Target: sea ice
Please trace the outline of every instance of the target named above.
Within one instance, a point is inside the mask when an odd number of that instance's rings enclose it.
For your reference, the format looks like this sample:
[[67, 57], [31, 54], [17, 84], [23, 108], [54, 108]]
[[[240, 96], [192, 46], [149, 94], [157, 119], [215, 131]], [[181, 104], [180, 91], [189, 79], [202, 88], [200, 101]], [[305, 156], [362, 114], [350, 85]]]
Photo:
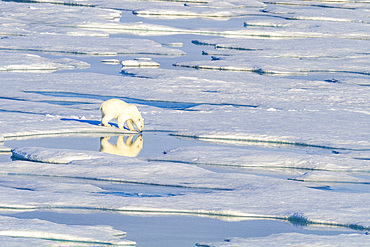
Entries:
[[178, 56], [185, 55], [185, 53], [177, 49], [163, 47], [158, 43], [150, 40], [138, 39], [133, 39], [119, 38], [111, 39], [99, 37], [92, 37], [78, 36], [70, 37], [63, 35], [56, 35], [43, 34], [39, 35], [10, 37], [3, 39], [0, 45], [0, 49], [11, 51], [24, 51], [50, 53], [60, 55], [64, 54], [75, 55], [106, 56], [113, 56], [125, 54], [128, 55], [138, 54], [155, 55]]
[[155, 68], [160, 66], [160, 64], [154, 61], [153, 61], [149, 58], [136, 58], [138, 59], [131, 60], [127, 60], [121, 61], [122, 68], [131, 67], [144, 67]]
[[[220, 39], [200, 41], [198, 40], [192, 42], [196, 44], [210, 46], [214, 47], [217, 51], [205, 51], [204, 54], [222, 57], [220, 60], [176, 63], [176, 66], [193, 68], [205, 70], [239, 71], [250, 72], [261, 74], [282, 76], [285, 75], [306, 75], [316, 73], [346, 73], [350, 75], [368, 75], [368, 49], [366, 45], [367, 41], [359, 40], [348, 40], [317, 38], [319, 39], [304, 39], [282, 40], [273, 41], [271, 40], [262, 40], [258, 42], [253, 42], [252, 40], [240, 42], [234, 39]], [[331, 47], [331, 49], [325, 49], [324, 43]], [[295, 46], [295, 50], [288, 49]]]
[[43, 151], [39, 150], [39, 152], [33, 152], [34, 148], [30, 147], [32, 148], [26, 148], [13, 150], [12, 153], [13, 153], [12, 157], [15, 159], [29, 160], [37, 162], [48, 163], [52, 163], [65, 164], [75, 160], [92, 159], [100, 157], [93, 153], [92, 154], [80, 153], [79, 152], [71, 154], [70, 151], [64, 152], [61, 150], [57, 150], [53, 151], [51, 150], [47, 150]]
[[44, 58], [40, 56], [31, 54], [27, 54], [4, 52], [0, 52], [2, 59], [0, 63], [0, 72], [8, 71], [11, 72], [21, 72], [44, 73], [48, 73], [60, 70], [82, 69], [91, 67], [88, 63], [72, 59], [65, 58], [57, 59], [52, 59]]
[[[17, 147], [12, 152], [14, 158], [23, 159], [1, 163], [0, 206], [2, 212], [9, 213], [36, 210], [66, 211], [70, 213], [87, 212], [146, 214], [182, 214], [212, 217], [225, 220], [245, 220], [254, 217], [300, 223], [305, 226], [346, 228], [357, 232], [369, 230], [368, 194], [369, 130], [369, 61], [368, 4], [364, 1], [242, 1], [225, 2], [220, 0], [176, 2], [158, 1], [85, 1], [42, 0], [31, 3], [0, 2], [0, 37], [1, 61], [0, 128], [1, 152], [10, 152], [5, 143], [10, 139], [49, 136], [90, 134], [98, 138], [98, 133], [109, 136], [114, 133], [129, 134], [114, 127], [108, 128], [100, 126], [100, 103], [114, 97], [136, 104], [145, 119], [146, 131], [172, 131], [173, 136], [194, 141], [194, 146], [170, 150], [149, 159], [118, 156], [90, 151], [33, 147]], [[35, 237], [44, 244], [44, 237], [78, 241], [103, 241], [108, 244], [128, 243], [113, 236], [122, 233], [107, 227], [64, 226], [45, 221], [2, 218], [2, 239], [11, 244], [15, 237]], [[75, 70], [51, 73], [11, 73], [9, 68], [76, 68], [87, 64], [78, 61], [81, 55], [88, 61], [103, 60], [91, 56], [108, 56], [104, 60], [114, 62], [146, 56], [159, 63], [177, 64], [177, 67], [151, 69], [139, 68], [125, 68], [122, 74], [110, 75]], [[362, 244], [366, 235], [340, 235], [335, 237], [292, 234], [282, 234], [256, 239], [231, 239], [227, 244], [281, 243], [316, 244], [339, 243]], [[178, 19], [170, 21], [142, 17], [160, 14], [167, 18], [174, 13]], [[189, 47], [200, 50], [197, 58], [183, 57]], [[223, 16], [217, 21], [200, 19], [211, 16]], [[126, 190], [129, 185], [141, 191], [130, 193]], [[214, 146], [196, 146], [199, 141], [210, 143]], [[181, 22], [191, 16], [198, 19]], [[351, 185], [361, 186], [357, 191]]]
[[[119, 239], [125, 235], [125, 232], [115, 230], [108, 226], [72, 226], [57, 224], [51, 222], [35, 219], [19, 219], [12, 217], [8, 217], [0, 216], [0, 220], [1, 224], [0, 229], [0, 239], [7, 246], [15, 246], [20, 245], [24, 246], [34, 244], [44, 246], [56, 246], [56, 244], [62, 244], [66, 242], [74, 245], [79, 244], [83, 245], [87, 244], [94, 245], [105, 245], [128, 246], [136, 246], [136, 243], [132, 241]], [[15, 242], [14, 238], [17, 239]]]
[[[314, 170], [318, 171], [345, 172], [353, 173], [354, 172], [361, 172], [365, 173], [369, 172], [367, 160], [356, 159], [356, 151], [339, 151], [338, 154], [333, 154], [332, 149], [326, 150], [326, 148], [303, 146], [255, 141], [239, 142], [234, 142], [230, 141], [227, 145], [236, 145], [233, 147], [225, 147], [221, 146], [217, 147], [206, 146], [184, 147], [172, 150], [164, 156], [160, 157], [162, 160], [169, 161], [211, 166], [215, 167], [244, 168], [264, 169], [290, 173], [303, 173]], [[341, 180], [339, 175], [336, 175], [339, 181]], [[224, 153], [229, 154], [226, 158]], [[226, 143], [218, 142], [221, 145]], [[326, 174], [325, 172], [321, 173], [314, 174]], [[348, 179], [343, 179], [344, 182]]]
[[109, 21], [117, 22], [121, 16], [121, 11], [110, 9], [105, 9], [76, 6], [71, 7], [59, 5], [44, 4], [24, 3], [5, 2], [1, 0], [0, 5], [0, 34], [5, 37], [30, 35], [43, 33], [52, 35], [61, 34], [69, 36], [92, 36], [107, 37], [107, 35], [98, 31], [94, 32], [86, 30], [82, 30], [76, 31], [75, 29], [57, 27], [55, 25], [66, 26], [67, 24], [85, 22], [91, 20]]
[[[180, 3], [177, 4], [169, 3], [164, 6], [156, 4], [158, 6], [146, 6], [142, 8], [135, 9], [132, 13], [141, 17], [152, 18], [175, 19], [203, 18], [209, 19], [220, 20], [229, 20], [227, 19], [243, 16], [254, 13], [256, 11], [251, 10], [245, 6], [232, 3], [224, 3], [223, 6], [212, 5], [212, 3], [208, 3], [207, 5], [193, 5], [189, 4], [185, 5]], [[260, 1], [260, 7], [263, 5]], [[256, 3], [258, 1], [253, 1]]]
[[[369, 146], [368, 139], [362, 130], [368, 126], [368, 95], [364, 87], [345, 83], [336, 84], [323, 81], [304, 82], [297, 80], [277, 79], [251, 74], [237, 73], [231, 78], [226, 76], [221, 72], [205, 73], [201, 71], [170, 72], [170, 70], [157, 70], [155, 78], [144, 78], [126, 77], [123, 85], [121, 76], [107, 76], [93, 73], [63, 74], [33, 78], [32, 80], [21, 74], [17, 74], [17, 80], [10, 74], [2, 74], [4, 101], [2, 111], [29, 112], [26, 118], [30, 120], [28, 126], [23, 126], [43, 133], [47, 130], [42, 124], [31, 125], [36, 114], [47, 115], [37, 117], [56, 122], [49, 129], [60, 130], [77, 123], [79, 117], [84, 117], [87, 121], [80, 121], [81, 127], [97, 129], [101, 117], [98, 109], [101, 102], [109, 98], [120, 97], [124, 91], [127, 99], [148, 99], [148, 101], [143, 100], [138, 107], [149, 124], [148, 129], [164, 129], [181, 132], [183, 135], [217, 139], [242, 140], [252, 140], [272, 142], [298, 143], [348, 149], [365, 149]], [[151, 106], [151, 102], [165, 102], [193, 103], [192, 111], [181, 111]], [[79, 104], [62, 107], [51, 103], [57, 100], [66, 100], [75, 94], [74, 101], [94, 104]], [[8, 132], [21, 134], [22, 130], [13, 125], [3, 124], [3, 135]], [[76, 121], [64, 121], [60, 118], [76, 118]], [[64, 92], [66, 97], [53, 97], [53, 92], [62, 96]], [[9, 99], [9, 91], [16, 97]], [[98, 131], [111, 131], [109, 127]], [[202, 75], [213, 76], [205, 79]], [[277, 111], [269, 111], [272, 106]], [[234, 119], [231, 127], [229, 119]], [[47, 94], [36, 94], [43, 91]], [[12, 103], [17, 100], [17, 106]], [[193, 119], [198, 120], [195, 125]], [[30, 108], [31, 103], [35, 108]]]
[[[90, 152], [67, 150], [57, 150], [42, 148], [20, 148], [13, 151], [19, 157], [26, 157], [30, 160], [37, 156], [37, 161], [52, 162], [54, 163], [39, 163], [23, 161], [15, 161], [1, 164], [2, 174], [14, 177], [16, 179], [23, 179], [22, 183], [26, 185], [23, 189], [6, 186], [0, 187], [1, 193], [0, 204], [3, 209], [35, 210], [44, 208], [66, 210], [76, 209], [87, 210], [112, 210], [118, 212], [149, 212], [179, 214], [191, 214], [232, 218], [241, 220], [247, 217], [257, 217], [287, 220], [295, 213], [300, 213], [305, 216], [310, 224], [349, 227], [360, 229], [367, 229], [369, 221], [366, 217], [368, 193], [361, 192], [355, 193], [345, 191], [315, 190], [313, 185], [290, 180], [285, 180], [246, 174], [212, 172], [190, 164], [180, 164], [164, 162], [151, 162], [133, 158], [101, 154], [100, 158], [93, 157], [83, 160], [74, 160], [66, 164], [55, 164], [54, 160], [64, 163], [65, 157], [61, 161], [60, 154], [72, 159], [78, 154], [82, 157]], [[169, 197], [151, 197], [144, 200], [134, 197], [124, 197], [112, 194], [100, 194], [91, 193], [86, 189], [72, 193], [67, 189], [62, 196], [55, 193], [53, 187], [36, 186], [37, 190], [27, 189], [36, 187], [32, 183], [36, 177], [47, 179], [52, 179], [57, 186], [66, 187], [57, 180], [93, 184], [99, 181], [103, 183], [117, 183], [136, 184], [166, 188], [188, 188], [191, 192]], [[24, 175], [30, 178], [27, 185]], [[312, 201], [320, 202], [312, 206]]]

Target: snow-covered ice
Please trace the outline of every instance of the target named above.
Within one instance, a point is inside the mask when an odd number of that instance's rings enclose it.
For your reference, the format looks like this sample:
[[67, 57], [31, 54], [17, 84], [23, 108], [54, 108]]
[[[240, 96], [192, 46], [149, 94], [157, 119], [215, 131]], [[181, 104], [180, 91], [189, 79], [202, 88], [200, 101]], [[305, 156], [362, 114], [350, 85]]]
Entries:
[[135, 241], [123, 240], [119, 238], [125, 236], [126, 233], [111, 228], [107, 226], [74, 226], [62, 225], [40, 220], [34, 219], [23, 220], [12, 217], [7, 217], [1, 216], [0, 219], [1, 225], [0, 230], [1, 242], [6, 246], [29, 246], [33, 245], [38, 246], [56, 246], [56, 244], [71, 246], [83, 245], [104, 245], [127, 246], [136, 246]]
[[111, 39], [99, 37], [93, 37], [79, 36], [71, 38], [71, 37], [63, 35], [59, 35], [41, 34], [43, 35], [23, 36], [13, 36], [2, 40], [0, 50], [37, 52], [62, 54], [65, 53], [75, 55], [89, 55], [104, 56], [129, 55], [135, 54], [156, 55], [165, 55], [178, 56], [185, 55], [182, 51], [175, 49], [163, 47], [159, 44], [153, 41], [148, 40], [120, 38], [115, 39]]
[[[190, 164], [159, 162], [154, 163], [136, 159], [111, 156], [104, 154], [92, 156], [89, 152], [61, 150], [42, 148], [20, 148], [12, 151], [14, 157], [38, 162], [13, 161], [11, 166], [5, 163], [1, 168], [2, 174], [15, 175], [26, 175], [32, 177], [53, 177], [75, 179], [83, 181], [93, 181], [116, 182], [157, 186], [198, 189], [198, 193], [193, 192], [170, 197], [154, 197], [144, 201], [133, 198], [123, 198], [119, 196], [105, 195], [98, 196], [86, 194], [83, 198], [79, 199], [73, 195], [58, 199], [57, 205], [53, 202], [56, 195], [49, 192], [49, 188], [37, 189], [40, 193], [36, 200], [28, 194], [33, 190], [13, 191], [20, 195], [2, 204], [2, 208], [25, 209], [37, 209], [45, 207], [58, 208], [70, 208], [81, 207], [93, 209], [97, 208], [120, 211], [133, 210], [159, 212], [225, 216], [226, 217], [238, 217], [255, 216], [280, 219], [285, 219], [297, 212], [304, 212], [305, 217], [314, 224], [333, 224], [348, 226], [355, 222], [358, 227], [368, 227], [366, 215], [368, 193], [334, 192], [327, 190], [317, 190], [313, 188], [314, 184], [264, 177], [262, 182], [260, 176], [246, 174], [222, 173], [213, 172]], [[321, 202], [314, 206], [309, 203], [310, 199]], [[4, 194], [11, 188], [5, 187]]]
[[57, 59], [52, 60], [50, 59], [41, 57], [37, 55], [29, 54], [11, 53], [5, 52], [1, 52], [1, 56], [2, 58], [0, 66], [0, 72], [8, 71], [11, 72], [32, 72], [36, 73], [49, 72], [53, 72], [59, 70], [69, 70], [77, 68], [82, 69], [91, 67], [88, 63], [72, 59], [67, 58]]
[[[0, 1], [0, 83], [0, 155], [14, 158], [0, 163], [0, 200], [1, 242], [10, 245], [36, 245], [53, 246], [62, 242], [96, 245], [140, 245], [140, 239], [122, 240], [123, 232], [108, 226], [65, 225], [56, 223], [52, 217], [46, 220], [17, 218], [17, 212], [46, 211], [74, 214], [82, 213], [124, 214], [210, 217], [231, 222], [255, 218], [281, 221], [322, 230], [324, 236], [304, 234], [285, 233], [259, 238], [244, 238], [237, 236], [222, 236], [197, 245], [202, 246], [284, 245], [365, 244], [370, 226], [369, 210], [370, 106], [369, 3], [365, 1], [240, 1], [227, 2], [219, 0], [175, 2], [171, 1], [152, 1], [38, 0], [31, 3]], [[118, 98], [137, 105], [145, 120], [145, 130], [133, 143], [139, 147], [128, 151], [133, 132], [100, 126], [100, 103], [110, 98]], [[56, 143], [60, 136], [82, 136], [94, 137], [101, 150], [87, 150], [72, 144], [63, 148], [28, 146], [8, 146], [9, 141], [46, 137]], [[162, 151], [148, 157], [136, 157], [137, 153], [147, 148], [156, 133], [166, 133]], [[193, 144], [168, 149], [172, 138]], [[330, 228], [345, 230], [348, 234], [325, 236], [325, 231]], [[108, 141], [113, 135], [121, 135], [115, 144]]]
[[136, 58], [138, 59], [131, 60], [127, 60], [121, 61], [121, 66], [122, 64], [123, 68], [130, 67], [148, 67], [155, 68], [160, 66], [160, 64], [154, 61], [153, 61], [149, 58]]

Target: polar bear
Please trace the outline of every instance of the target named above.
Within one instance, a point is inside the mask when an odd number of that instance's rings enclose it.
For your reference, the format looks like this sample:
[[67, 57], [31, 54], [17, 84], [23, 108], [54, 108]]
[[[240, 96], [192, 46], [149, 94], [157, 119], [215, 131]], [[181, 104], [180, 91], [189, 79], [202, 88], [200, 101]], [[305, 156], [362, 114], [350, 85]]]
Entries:
[[110, 127], [109, 121], [112, 119], [117, 119], [119, 129], [123, 129], [126, 121], [128, 127], [132, 131], [136, 131], [133, 126], [133, 122], [141, 133], [144, 126], [144, 120], [136, 106], [132, 104], [129, 104], [119, 99], [110, 99], [105, 101], [101, 104], [100, 108], [102, 115], [101, 125], [103, 126]]

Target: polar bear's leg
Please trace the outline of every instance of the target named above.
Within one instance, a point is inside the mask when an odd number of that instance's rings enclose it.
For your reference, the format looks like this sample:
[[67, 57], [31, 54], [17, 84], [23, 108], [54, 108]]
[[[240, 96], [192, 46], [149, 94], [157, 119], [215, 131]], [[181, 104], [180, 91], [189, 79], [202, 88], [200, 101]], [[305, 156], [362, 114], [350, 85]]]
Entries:
[[128, 119], [127, 122], [127, 127], [132, 131], [136, 131], [133, 126], [133, 120], [132, 119]]
[[117, 120], [118, 124], [118, 126], [120, 129], [124, 129], [124, 124], [130, 117], [124, 114], [120, 114], [122, 115], [118, 116]]
[[101, 125], [104, 126], [109, 127], [111, 126], [108, 122], [113, 118], [108, 115], [104, 115], [102, 116]]

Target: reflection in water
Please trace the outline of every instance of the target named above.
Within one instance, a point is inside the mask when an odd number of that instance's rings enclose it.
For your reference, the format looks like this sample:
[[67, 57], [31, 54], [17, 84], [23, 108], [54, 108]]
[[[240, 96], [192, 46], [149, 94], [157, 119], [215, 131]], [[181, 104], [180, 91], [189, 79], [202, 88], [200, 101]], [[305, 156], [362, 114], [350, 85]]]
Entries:
[[124, 141], [123, 136], [118, 136], [117, 143], [115, 144], [111, 144], [108, 140], [112, 137], [102, 137], [100, 140], [100, 152], [103, 152], [111, 154], [125, 156], [132, 157], [136, 157], [140, 152], [143, 146], [143, 139], [142, 135], [137, 135], [136, 139], [137, 140], [133, 141], [134, 135], [129, 135], [126, 139], [126, 141]]

